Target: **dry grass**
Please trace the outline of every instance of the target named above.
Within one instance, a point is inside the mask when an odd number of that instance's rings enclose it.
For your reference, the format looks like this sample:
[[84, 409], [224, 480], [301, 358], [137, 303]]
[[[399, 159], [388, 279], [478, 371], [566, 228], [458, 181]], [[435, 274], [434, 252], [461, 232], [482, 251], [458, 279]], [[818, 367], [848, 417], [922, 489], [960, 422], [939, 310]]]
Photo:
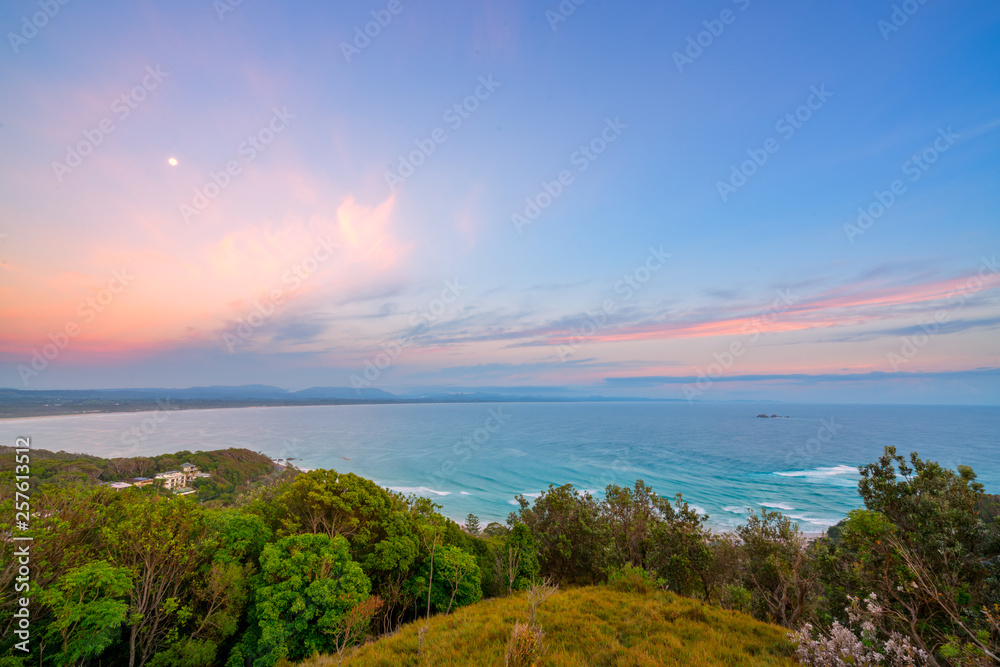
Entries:
[[[792, 659], [793, 649], [782, 628], [761, 623], [745, 615], [708, 606], [686, 598], [660, 591], [626, 592], [603, 586], [560, 590], [538, 608], [536, 621], [544, 631], [544, 654], [537, 665], [555, 667], [587, 665], [602, 666], [638, 666], [683, 665], [687, 667], [723, 666], [791, 666], [798, 664]], [[502, 666], [515, 625], [525, 621], [525, 595], [521, 595], [485, 601], [444, 616], [433, 617], [423, 641], [422, 660], [417, 658], [418, 632], [424, 621], [406, 625], [398, 633], [354, 650], [343, 663], [350, 666], [455, 665]], [[318, 657], [304, 663], [302, 667], [328, 667], [336, 664], [336, 657]]]
[[527, 624], [518, 622], [514, 627], [507, 648], [505, 658], [505, 667], [532, 667], [535, 663], [536, 659], [544, 653], [544, 647], [543, 643], [544, 633], [540, 627], [533, 627]]

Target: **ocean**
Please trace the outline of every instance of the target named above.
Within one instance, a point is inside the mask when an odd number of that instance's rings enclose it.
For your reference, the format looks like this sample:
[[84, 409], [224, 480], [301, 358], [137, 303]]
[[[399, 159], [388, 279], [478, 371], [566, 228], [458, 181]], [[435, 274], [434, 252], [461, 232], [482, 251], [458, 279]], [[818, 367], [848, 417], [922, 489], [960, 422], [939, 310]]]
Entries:
[[[391, 489], [431, 497], [452, 519], [461, 520], [471, 511], [483, 522], [502, 521], [516, 508], [516, 493], [532, 498], [551, 485], [569, 483], [598, 495], [607, 484], [629, 485], [640, 478], [662, 495], [681, 493], [718, 530], [730, 529], [746, 520], [747, 507], [783, 511], [807, 533], [819, 533], [862, 504], [857, 492], [858, 466], [876, 460], [886, 444], [947, 466], [971, 465], [988, 492], [1000, 493], [1000, 411], [999, 407], [718, 403], [609, 402], [605, 403], [525, 403], [407, 404], [219, 409], [61, 416], [0, 421], [0, 443], [12, 445], [17, 436], [31, 436], [33, 448], [85, 453], [107, 457], [244, 447], [309, 469], [328, 468], [359, 474]], [[778, 414], [781, 418], [758, 419], [759, 413]]]

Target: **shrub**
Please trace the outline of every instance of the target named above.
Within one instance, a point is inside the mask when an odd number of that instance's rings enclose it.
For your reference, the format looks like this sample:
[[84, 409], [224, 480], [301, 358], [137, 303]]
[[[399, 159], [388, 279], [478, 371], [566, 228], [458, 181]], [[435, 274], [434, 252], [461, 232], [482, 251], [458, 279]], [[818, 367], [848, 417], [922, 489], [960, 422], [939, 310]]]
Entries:
[[[954, 636], [949, 636], [947, 643], [940, 648], [940, 654], [956, 667], [988, 667], [994, 664], [981, 648], [969, 642], [963, 643], [960, 639]], [[988, 632], [982, 631], [977, 635], [981, 644], [988, 644], [989, 640]]]
[[542, 642], [544, 633], [540, 627], [518, 622], [515, 626], [508, 644], [505, 656], [505, 664], [509, 667], [532, 667], [545, 651]]
[[601, 506], [589, 492], [579, 492], [571, 484], [558, 487], [551, 486], [530, 504], [522, 495], [516, 497], [520, 507], [519, 512], [511, 517], [510, 523], [524, 523], [532, 532], [538, 551], [538, 558], [542, 575], [551, 577], [560, 583], [593, 583], [600, 580], [608, 542], [607, 526], [601, 512]]
[[788, 637], [798, 644], [796, 657], [802, 664], [815, 667], [839, 667], [843, 665], [901, 667], [918, 667], [934, 664], [930, 655], [924, 650], [913, 645], [906, 637], [895, 631], [886, 632], [884, 628], [884, 611], [878, 604], [875, 594], [871, 594], [863, 603], [857, 598], [852, 598], [850, 606], [846, 609], [851, 625], [859, 628], [859, 634], [835, 621], [829, 633], [819, 633], [813, 639], [813, 627], [807, 623], [800, 632], [791, 633]]
[[739, 585], [728, 584], [723, 587], [721, 597], [721, 606], [727, 609], [738, 611], [745, 613], [749, 613], [752, 606], [752, 593], [744, 587]]
[[665, 579], [655, 577], [653, 574], [641, 568], [626, 564], [622, 567], [611, 569], [608, 578], [608, 585], [618, 591], [623, 592], [633, 592], [640, 593], [645, 595], [657, 590], [666, 590], [669, 586]]

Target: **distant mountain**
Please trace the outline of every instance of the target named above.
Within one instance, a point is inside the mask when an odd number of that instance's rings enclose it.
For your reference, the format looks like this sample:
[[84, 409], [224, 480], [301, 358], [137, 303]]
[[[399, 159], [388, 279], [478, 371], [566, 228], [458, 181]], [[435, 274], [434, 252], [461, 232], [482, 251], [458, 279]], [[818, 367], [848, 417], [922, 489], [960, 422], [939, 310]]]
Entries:
[[585, 396], [558, 396], [554, 395], [540, 396], [536, 394], [470, 392], [468, 393], [415, 393], [406, 395], [402, 398], [426, 401], [461, 402], [609, 402], [664, 401], [673, 401], [681, 399], [670, 399], [622, 398], [606, 397], [597, 395]]
[[374, 388], [358, 389], [343, 387], [314, 387], [298, 391], [291, 391], [268, 385], [255, 384], [238, 386], [209, 386], [182, 388], [149, 388], [82, 390], [25, 390], [0, 388], [0, 419], [68, 414], [151, 411], [155, 410], [241, 407], [258, 406], [326, 405], [360, 403], [443, 403], [644, 401], [649, 399], [574, 395], [561, 396], [545, 387], [535, 394], [534, 388], [488, 388], [484, 391], [451, 388], [451, 393], [426, 389], [398, 395]]
[[399, 399], [396, 395], [382, 390], [373, 388], [357, 389], [346, 387], [313, 387], [307, 389], [291, 392], [290, 397], [295, 400], [304, 399], [352, 399], [375, 400], [381, 399], [390, 400]]
[[214, 386], [179, 388], [141, 388], [74, 390], [26, 390], [0, 389], [0, 398], [37, 397], [37, 398], [82, 400], [87, 399], [140, 399], [153, 400], [158, 398], [181, 399], [251, 399], [263, 398], [287, 400], [291, 394], [287, 390], [267, 385], [245, 385], [241, 386]]
[[281, 388], [267, 385], [254, 384], [238, 386], [216, 386], [194, 387], [183, 389], [153, 389], [148, 391], [159, 396], [167, 396], [172, 398], [195, 399], [265, 399], [288, 400], [291, 396], [291, 392]]

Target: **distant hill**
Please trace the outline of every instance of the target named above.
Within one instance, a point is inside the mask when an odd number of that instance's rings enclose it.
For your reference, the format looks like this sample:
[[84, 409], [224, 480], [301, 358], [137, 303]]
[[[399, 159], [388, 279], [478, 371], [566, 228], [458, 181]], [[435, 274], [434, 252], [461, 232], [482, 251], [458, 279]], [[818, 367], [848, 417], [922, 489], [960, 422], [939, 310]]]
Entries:
[[73, 414], [191, 409], [302, 405], [316, 405], [382, 402], [399, 399], [392, 394], [378, 389], [355, 389], [343, 387], [316, 387], [296, 392], [268, 385], [253, 384], [240, 386], [212, 386], [181, 388], [140, 388], [93, 390], [34, 390], [0, 389], [0, 418], [43, 416]]
[[[607, 585], [562, 589], [538, 607], [536, 621], [545, 634], [542, 642], [546, 650], [539, 665], [683, 665], [687, 667], [732, 666], [761, 667], [794, 667], [793, 647], [786, 637], [788, 630], [756, 620], [747, 615], [702, 604], [698, 601], [661, 591], [626, 591]], [[344, 666], [420, 665], [451, 666], [503, 666], [506, 647], [515, 623], [525, 621], [526, 602], [524, 593], [509, 597], [489, 599], [459, 609], [448, 615], [432, 616], [423, 639], [422, 660], [418, 656], [419, 633], [426, 621], [420, 620], [405, 624], [399, 631], [358, 648], [343, 661]], [[301, 663], [299, 667], [336, 667], [337, 656], [319, 656]]]
[[[526, 387], [522, 391], [446, 393], [442, 392], [413, 393], [400, 396], [377, 388], [317, 387], [294, 391], [268, 385], [253, 384], [237, 386], [200, 386], [185, 388], [141, 388], [74, 390], [40, 390], [0, 389], [0, 418], [30, 417], [75, 414], [191, 409], [211, 409], [244, 407], [326, 405], [397, 402], [402, 403], [552, 402], [644, 401], [653, 399], [572, 395], [561, 397], [544, 387], [539, 388], [540, 394], [533, 393], [534, 388]], [[654, 399], [660, 401], [674, 399]]]
[[216, 386], [192, 387], [184, 389], [151, 389], [142, 391], [153, 394], [187, 399], [206, 398], [261, 398], [282, 399], [290, 397], [290, 391], [269, 385], [251, 384], [253, 385], [231, 386], [218, 385]]
[[389, 400], [398, 398], [396, 395], [379, 389], [371, 388], [355, 389], [347, 387], [313, 387], [308, 389], [292, 392], [290, 395], [296, 399], [382, 399]]

